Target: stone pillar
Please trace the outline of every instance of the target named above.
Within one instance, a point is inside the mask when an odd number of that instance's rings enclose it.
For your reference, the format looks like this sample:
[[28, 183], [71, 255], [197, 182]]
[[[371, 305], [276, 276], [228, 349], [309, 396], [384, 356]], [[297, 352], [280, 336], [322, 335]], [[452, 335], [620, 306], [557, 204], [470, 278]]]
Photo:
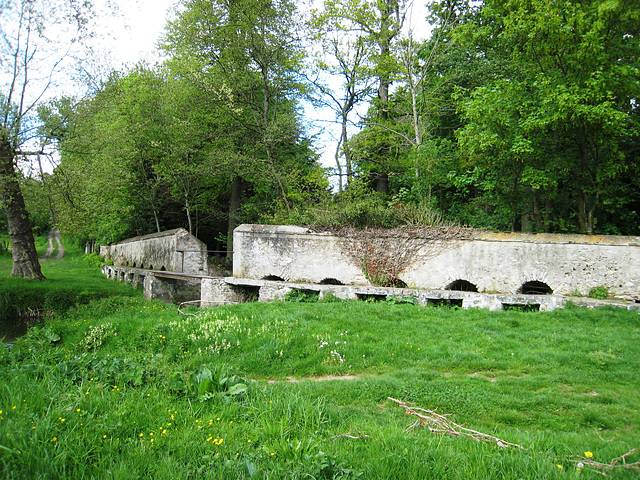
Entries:
[[221, 305], [228, 305], [242, 303], [248, 301], [250, 297], [255, 295], [251, 288], [227, 284], [223, 277], [206, 277], [202, 279], [201, 290], [201, 307], [207, 307]]

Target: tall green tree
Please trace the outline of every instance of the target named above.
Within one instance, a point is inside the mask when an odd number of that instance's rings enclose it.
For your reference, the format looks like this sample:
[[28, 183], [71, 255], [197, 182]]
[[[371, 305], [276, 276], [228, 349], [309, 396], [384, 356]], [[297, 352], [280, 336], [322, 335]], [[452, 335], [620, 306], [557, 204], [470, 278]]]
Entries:
[[[597, 227], [597, 219], [606, 199], [621, 194], [621, 183], [635, 159], [623, 147], [623, 140], [638, 137], [635, 97], [640, 89], [638, 64], [640, 23], [639, 19], [640, 3], [636, 0], [575, 2], [571, 1], [557, 2], [512, 0], [506, 2], [486, 1], [475, 27], [474, 43], [490, 55], [497, 52], [517, 67], [517, 72], [499, 77], [489, 84], [476, 88], [462, 104], [463, 115], [469, 124], [459, 133], [460, 145], [476, 168], [488, 173], [484, 179], [494, 185], [511, 185], [500, 195], [504, 204], [514, 205], [513, 218], [525, 212], [534, 217], [539, 228], [549, 230], [567, 223], [583, 233], [594, 233]], [[558, 212], [568, 206], [568, 210], [558, 218]]]
[[297, 100], [302, 93], [302, 85], [299, 80], [303, 51], [297, 29], [299, 25], [295, 3], [289, 0], [184, 0], [184, 8], [169, 26], [164, 46], [174, 62], [183, 63], [188, 57], [198, 64], [192, 74], [225, 100], [220, 106], [235, 131], [232, 161], [226, 165], [231, 178], [232, 195], [228, 226], [229, 238], [238, 221], [237, 214], [243, 191], [243, 183], [257, 177], [270, 180], [277, 188], [284, 208], [291, 209], [284, 178], [288, 167], [286, 159], [291, 153], [291, 147], [300, 142], [302, 133], [297, 112]]
[[340, 2], [331, 0], [324, 3], [326, 17], [330, 19], [344, 32], [363, 32], [365, 40], [375, 47], [369, 54], [369, 60], [372, 64], [372, 73], [377, 81], [377, 93], [373, 108], [369, 111], [368, 122], [370, 128], [358, 135], [360, 144], [357, 150], [360, 156], [359, 163], [361, 168], [368, 171], [375, 189], [385, 195], [389, 190], [388, 180], [389, 162], [394, 163], [394, 152], [398, 141], [388, 134], [386, 123], [390, 115], [390, 92], [392, 83], [397, 77], [400, 67], [393, 50], [393, 42], [400, 34], [406, 17], [408, 2], [404, 0], [351, 0]]

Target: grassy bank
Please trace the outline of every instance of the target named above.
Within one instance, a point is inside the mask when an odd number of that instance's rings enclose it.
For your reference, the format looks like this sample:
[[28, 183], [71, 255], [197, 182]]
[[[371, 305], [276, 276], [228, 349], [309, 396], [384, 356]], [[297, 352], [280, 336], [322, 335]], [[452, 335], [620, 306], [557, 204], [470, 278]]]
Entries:
[[[0, 471], [2, 478], [155, 478], [327, 478], [436, 479], [601, 478], [602, 466], [640, 446], [640, 316], [635, 312], [612, 309], [587, 310], [574, 308], [547, 313], [467, 311], [382, 303], [346, 302], [249, 304], [211, 309], [194, 316], [179, 314], [174, 306], [145, 301], [138, 296], [111, 295], [74, 308], [47, 320], [46, 327], [33, 329], [10, 349], [0, 347]], [[495, 442], [480, 443], [466, 437], [434, 435], [423, 425], [408, 429], [416, 419], [387, 397], [445, 415], [454, 422], [525, 448], [504, 447]], [[613, 478], [638, 478], [638, 472], [625, 467], [605, 470]], [[628, 464], [640, 460], [638, 453], [625, 459]]]
[[55, 258], [57, 253], [55, 249], [51, 258], [43, 258], [48, 246], [47, 237], [36, 237], [36, 245], [43, 273], [48, 280], [38, 282], [10, 277], [12, 265], [11, 252], [0, 252], [0, 322], [13, 321], [21, 315], [47, 315], [64, 312], [77, 303], [85, 303], [91, 300], [112, 295], [139, 295], [139, 292], [135, 292], [123, 285], [115, 282], [106, 282], [100, 271], [101, 259], [96, 255], [86, 255], [75, 245], [65, 245], [65, 254], [63, 259]]

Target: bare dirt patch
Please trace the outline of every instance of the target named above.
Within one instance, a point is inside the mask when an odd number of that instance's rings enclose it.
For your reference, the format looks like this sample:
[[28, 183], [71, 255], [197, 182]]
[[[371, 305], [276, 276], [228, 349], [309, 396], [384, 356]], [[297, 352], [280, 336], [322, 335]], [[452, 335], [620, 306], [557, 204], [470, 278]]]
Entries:
[[326, 375], [328, 376], [316, 377], [305, 377], [301, 378], [289, 377], [283, 380], [269, 380], [267, 384], [281, 383], [279, 382], [297, 383], [307, 381], [314, 382], [318, 382], [338, 380], [356, 380], [360, 378], [359, 376], [351, 375], [344, 375], [340, 376], [334, 375]]

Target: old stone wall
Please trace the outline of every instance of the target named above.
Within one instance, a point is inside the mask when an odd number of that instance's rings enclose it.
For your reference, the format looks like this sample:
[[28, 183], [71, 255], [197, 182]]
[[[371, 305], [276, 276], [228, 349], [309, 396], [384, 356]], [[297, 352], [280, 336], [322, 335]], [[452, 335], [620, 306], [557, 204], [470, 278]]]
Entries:
[[153, 270], [205, 275], [208, 273], [207, 258], [207, 248], [205, 244], [182, 228], [144, 236], [137, 237], [100, 248], [100, 254], [106, 258], [112, 260], [114, 265]]
[[[479, 292], [511, 294], [522, 293], [551, 293], [563, 295], [587, 295], [591, 288], [604, 286], [617, 298], [640, 300], [640, 237], [533, 234], [506, 234], [486, 232], [475, 232], [472, 238], [435, 240], [426, 238], [398, 277], [410, 288], [445, 290], [474, 289]], [[234, 277], [282, 281], [354, 285], [368, 285], [366, 277], [343, 239], [329, 233], [317, 233], [302, 227], [278, 226], [241, 225], [234, 233]]]

